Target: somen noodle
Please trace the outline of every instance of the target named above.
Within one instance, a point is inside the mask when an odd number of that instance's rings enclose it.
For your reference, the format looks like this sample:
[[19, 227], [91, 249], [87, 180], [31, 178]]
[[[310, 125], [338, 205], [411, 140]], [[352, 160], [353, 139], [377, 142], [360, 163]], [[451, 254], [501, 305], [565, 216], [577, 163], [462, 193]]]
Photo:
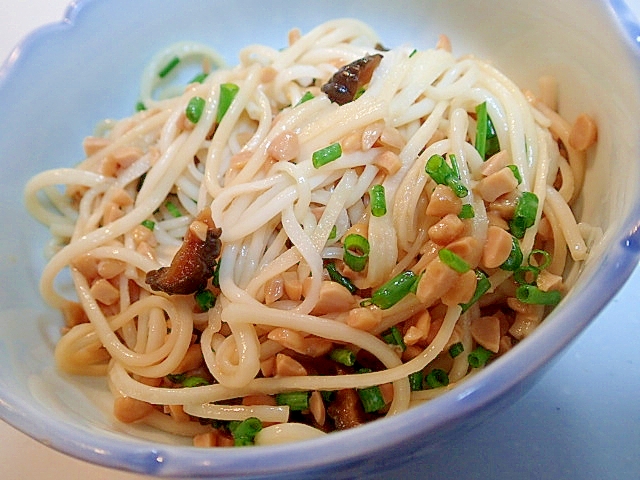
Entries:
[[[584, 114], [574, 126], [558, 115], [555, 106], [538, 98], [554, 98], [552, 79], [546, 78], [540, 96], [522, 90], [493, 66], [472, 56], [454, 57], [448, 38], [442, 35], [435, 49], [385, 48], [370, 27], [356, 20], [342, 19], [322, 24], [304, 35], [292, 29], [285, 49], [251, 45], [240, 52], [238, 65], [227, 69], [213, 49], [195, 43], [179, 43], [159, 53], [145, 70], [137, 112], [125, 119], [105, 121], [84, 143], [86, 158], [77, 166], [46, 171], [31, 179], [24, 194], [31, 214], [51, 229], [50, 258], [40, 278], [43, 299], [64, 313], [66, 324], [54, 355], [59, 367], [70, 374], [107, 376], [114, 396], [114, 415], [122, 422], [143, 422], [178, 435], [193, 436], [195, 445], [263, 444], [306, 438], [397, 413], [444, 392], [507, 351], [532, 332], [570, 287], [570, 275], [587, 256], [587, 245], [571, 208], [581, 188], [587, 151], [597, 138], [595, 123]], [[78, 298], [66, 298], [55, 287], [59, 274], [68, 267]], [[175, 89], [178, 77], [195, 64], [203, 73]]]

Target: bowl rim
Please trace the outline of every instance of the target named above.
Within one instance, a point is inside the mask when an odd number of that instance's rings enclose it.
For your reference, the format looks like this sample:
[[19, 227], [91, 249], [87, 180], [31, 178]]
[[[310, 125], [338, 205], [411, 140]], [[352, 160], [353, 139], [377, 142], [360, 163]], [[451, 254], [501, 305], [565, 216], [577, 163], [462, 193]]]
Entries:
[[[606, 291], [592, 283], [573, 295], [576, 310], [584, 313], [578, 322], [565, 322], [569, 314], [562, 310], [554, 313], [555, 328], [538, 329], [514, 351], [492, 362], [491, 367], [466, 380], [464, 384], [429, 402], [429, 408], [415, 407], [398, 417], [382, 419], [355, 429], [334, 433], [329, 436], [295, 444], [268, 446], [251, 449], [226, 449], [222, 452], [183, 446], [166, 445], [136, 438], [120, 438], [115, 442], [111, 436], [97, 437], [86, 429], [72, 424], [52, 420], [32, 405], [24, 405], [12, 391], [0, 392], [0, 419], [40, 442], [72, 457], [108, 467], [140, 473], [166, 476], [187, 475], [198, 477], [212, 475], [273, 475], [292, 472], [291, 467], [301, 471], [322, 467], [326, 463], [321, 456], [308, 456], [312, 450], [330, 456], [334, 464], [345, 465], [407, 440], [406, 431], [419, 422], [429, 423], [428, 432], [435, 432], [446, 424], [466, 417], [522, 383], [574, 340], [587, 325], [592, 322], [627, 280], [640, 260], [640, 200], [629, 212], [616, 233], [622, 238], [608, 249], [600, 262], [599, 276], [606, 280]], [[75, 0], [69, 4], [62, 20], [41, 27], [33, 31], [18, 44], [0, 67], [0, 89], [32, 46], [53, 33], [72, 28], [82, 19], [83, 11], [100, 0]], [[640, 25], [623, 0], [608, 0], [611, 13], [621, 24], [628, 53], [640, 64]], [[284, 451], [291, 461], [288, 465], [277, 462]], [[548, 343], [553, 339], [554, 348], [539, 350], [538, 345]], [[455, 399], [457, 409], [453, 414], [448, 407], [451, 399]], [[368, 446], [358, 440], [363, 436], [369, 439]], [[416, 436], [425, 432], [413, 429], [412, 434]], [[190, 470], [185, 473], [183, 465], [189, 465]], [[341, 447], [346, 444], [353, 446], [346, 450]], [[514, 378], [513, 370], [520, 372]]]

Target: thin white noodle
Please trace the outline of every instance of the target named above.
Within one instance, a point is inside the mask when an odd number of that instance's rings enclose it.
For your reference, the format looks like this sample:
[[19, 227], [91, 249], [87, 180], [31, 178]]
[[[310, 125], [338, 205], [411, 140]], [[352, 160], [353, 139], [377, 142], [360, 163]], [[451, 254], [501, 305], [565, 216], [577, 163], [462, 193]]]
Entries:
[[586, 258], [588, 251], [587, 247], [575, 220], [573, 213], [558, 191], [551, 186], [547, 186], [547, 197], [549, 206], [553, 211], [558, 221], [568, 245], [570, 254], [574, 260], [578, 261]]
[[[41, 275], [40, 289], [47, 303], [66, 312], [69, 327], [56, 346], [56, 361], [66, 372], [108, 376], [113, 392], [157, 405], [183, 405], [187, 415], [222, 420], [242, 420], [253, 415], [266, 422], [288, 422], [287, 407], [230, 405], [246, 395], [271, 395], [292, 391], [327, 391], [393, 384], [389, 415], [400, 413], [416, 402], [448, 390], [411, 393], [408, 377], [444, 355], [451, 338], [460, 338], [466, 352], [453, 360], [449, 373], [452, 384], [462, 382], [469, 374], [468, 354], [478, 343], [471, 333], [473, 322], [486, 313], [479, 302], [462, 315], [460, 306], [446, 307], [439, 301], [426, 307], [432, 317], [430, 330], [403, 352], [382, 340], [382, 335], [393, 326], [408, 340], [426, 308], [413, 292], [387, 309], [359, 305], [395, 275], [412, 270], [419, 278], [444, 245], [430, 238], [430, 227], [439, 220], [426, 214], [436, 183], [425, 171], [426, 161], [435, 154], [457, 161], [459, 180], [470, 192], [460, 201], [473, 207], [474, 215], [455, 238], [472, 237], [483, 247], [496, 205], [484, 200], [476, 188], [485, 164], [475, 147], [476, 105], [485, 101], [500, 143], [524, 178], [513, 194], [530, 191], [540, 200], [536, 218], [519, 243], [525, 258], [536, 244], [543, 214], [551, 228], [554, 258], [548, 271], [559, 274], [566, 269], [572, 282], [580, 268], [566, 261], [567, 246], [575, 262], [586, 259], [588, 248], [569, 204], [582, 185], [581, 157], [572, 152], [565, 161], [550, 131], [565, 140], [568, 124], [555, 113], [551, 115], [495, 68], [471, 56], [460, 58], [441, 48], [413, 52], [409, 45], [378, 52], [376, 34], [363, 22], [341, 19], [322, 24], [280, 51], [256, 44], [241, 51], [239, 66], [223, 69], [220, 57], [206, 46], [184, 42], [166, 49], [151, 61], [142, 80], [141, 97], [148, 109], [120, 121], [104, 121], [97, 133], [104, 138], [84, 144], [89, 154], [77, 167], [42, 172], [31, 179], [24, 192], [28, 212], [51, 229], [53, 255]], [[207, 287], [218, 295], [214, 307], [207, 311], [190, 295], [172, 295], [156, 291], [147, 282], [147, 273], [170, 265], [188, 230], [202, 236], [203, 222], [193, 220], [206, 211], [221, 232], [221, 252], [214, 267], [219, 286], [207, 279]], [[381, 368], [367, 373], [336, 375], [283, 375], [277, 371], [276, 354], [325, 355], [329, 349], [343, 346], [368, 353]], [[339, 67], [372, 53], [383, 56], [361, 96], [342, 105], [333, 102], [321, 89]], [[160, 80], [158, 73], [174, 57], [191, 66], [199, 62], [209, 75], [204, 82], [173, 88], [179, 69]], [[356, 231], [367, 239], [370, 251], [364, 270], [355, 273], [344, 250], [343, 236]], [[318, 430], [290, 424], [265, 430], [260, 444], [314, 437]], [[157, 410], [143, 422], [184, 436], [212, 430], [190, 422], [182, 427]], [[501, 287], [513, 273], [491, 268], [489, 301], [502, 303], [489, 307], [508, 312]], [[204, 374], [214, 384], [192, 388], [165, 388], [167, 374]], [[341, 286], [328, 299], [328, 262], [360, 288], [354, 295]], [[103, 167], [119, 153], [132, 146], [144, 154], [114, 173]], [[387, 214], [377, 217], [371, 214], [369, 190], [377, 184], [384, 186]], [[58, 290], [60, 272], [69, 267], [81, 311]], [[313, 155], [336, 142], [341, 145], [342, 155], [321, 166], [314, 164]], [[239, 89], [220, 120], [222, 83], [234, 83]], [[186, 107], [195, 96], [204, 98], [205, 107], [198, 121], [187, 119]], [[553, 186], [558, 170], [564, 180], [559, 192]], [[188, 368], [194, 352], [202, 357], [196, 367]], [[358, 314], [374, 316], [360, 326]], [[173, 217], [168, 201], [182, 212]]]
[[185, 412], [196, 417], [230, 421], [237, 420], [241, 421], [253, 416], [264, 422], [270, 422], [283, 423], [287, 422], [289, 415], [289, 406], [271, 406], [261, 405], [251, 406], [229, 405], [199, 404], [196, 405], [188, 404], [183, 407]]
[[325, 435], [322, 431], [304, 424], [296, 423], [286, 423], [288, 424], [274, 425], [270, 426], [263, 429], [257, 434], [255, 439], [256, 445], [274, 445], [283, 443], [294, 442], [316, 438]]

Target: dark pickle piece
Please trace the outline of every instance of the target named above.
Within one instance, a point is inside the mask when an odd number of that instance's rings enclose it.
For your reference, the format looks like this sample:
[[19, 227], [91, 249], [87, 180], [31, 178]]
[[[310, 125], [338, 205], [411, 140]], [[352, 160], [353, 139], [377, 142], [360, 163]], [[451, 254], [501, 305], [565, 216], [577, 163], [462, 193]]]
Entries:
[[171, 295], [186, 295], [195, 293], [205, 288], [209, 279], [213, 276], [217, 259], [221, 250], [221, 243], [220, 239], [221, 229], [216, 228], [212, 220], [210, 211], [206, 209], [200, 214], [196, 220], [205, 223], [207, 227], [206, 240], [203, 241], [189, 229], [185, 235], [183, 243], [173, 259], [170, 266], [147, 272], [145, 281], [154, 291], [161, 291]]
[[342, 105], [353, 101], [359, 89], [370, 82], [373, 73], [383, 58], [381, 54], [375, 54], [366, 56], [344, 66], [337, 71], [327, 83], [322, 86], [321, 90], [326, 94], [332, 102]]

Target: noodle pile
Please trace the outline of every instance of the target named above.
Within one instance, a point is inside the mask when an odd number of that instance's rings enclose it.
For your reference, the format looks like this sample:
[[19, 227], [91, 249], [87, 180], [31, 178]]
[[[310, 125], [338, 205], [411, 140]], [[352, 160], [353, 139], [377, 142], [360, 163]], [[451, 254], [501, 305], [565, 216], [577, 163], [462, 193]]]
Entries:
[[[342, 19], [324, 23], [303, 36], [293, 29], [286, 49], [257, 45], [243, 49], [237, 67], [225, 69], [216, 53], [201, 45], [184, 42], [158, 54], [143, 76], [140, 110], [129, 118], [101, 123], [98, 133], [85, 140], [86, 159], [75, 167], [45, 171], [29, 181], [24, 195], [31, 214], [51, 230], [50, 259], [41, 276], [41, 294], [50, 305], [65, 312], [66, 325], [54, 355], [61, 370], [78, 375], [106, 375], [115, 398], [114, 413], [120, 421], [145, 423], [178, 435], [193, 436], [195, 445], [262, 444], [306, 438], [400, 412], [447, 390], [527, 337], [571, 285], [572, 277], [587, 254], [587, 245], [570, 207], [580, 192], [587, 149], [596, 140], [594, 123], [584, 115], [574, 128], [555, 112], [552, 80], [546, 78], [541, 97], [522, 91], [494, 67], [471, 56], [456, 59], [445, 36], [433, 50], [383, 49], [374, 31], [359, 21]], [[206, 250], [172, 279], [196, 285], [173, 292], [149, 279], [168, 270], [180, 250]], [[175, 92], [168, 85], [187, 62], [201, 64], [205, 75]], [[357, 80], [346, 100], [332, 98], [326, 85], [347, 77]], [[57, 276], [68, 267], [78, 298], [66, 299], [55, 287]], [[248, 436], [238, 433], [250, 419], [256, 428]], [[372, 394], [379, 405], [367, 405], [362, 395]]]

